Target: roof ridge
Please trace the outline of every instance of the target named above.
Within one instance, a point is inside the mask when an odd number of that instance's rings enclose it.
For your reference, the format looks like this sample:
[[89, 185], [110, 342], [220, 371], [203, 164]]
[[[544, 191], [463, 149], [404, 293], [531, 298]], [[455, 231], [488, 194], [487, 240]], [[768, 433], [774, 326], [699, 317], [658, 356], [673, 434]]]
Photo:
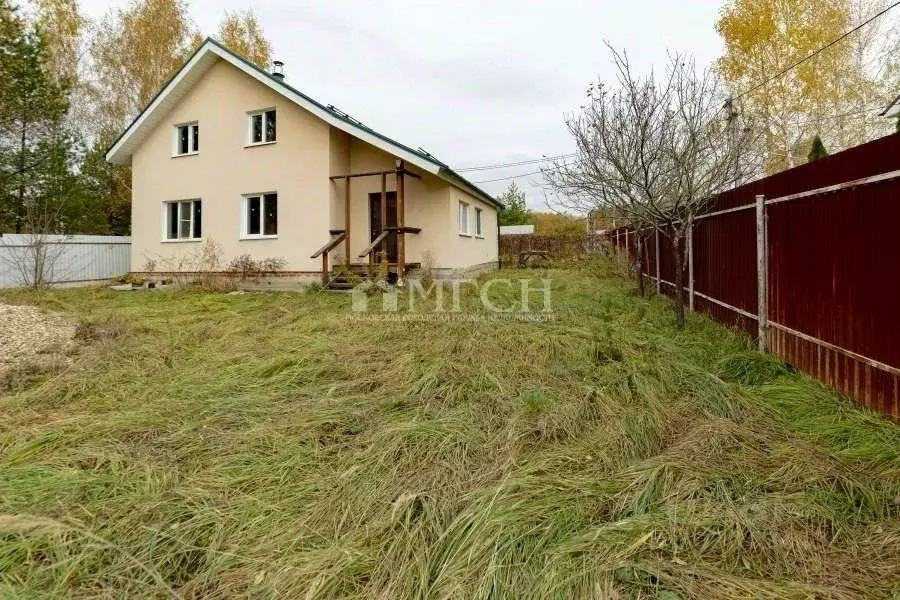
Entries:
[[148, 103], [109, 147], [106, 154], [107, 158], [144, 115], [190, 64], [204, 48], [211, 45], [230, 56], [266, 79], [269, 84], [287, 91], [352, 127], [363, 131], [407, 153], [418, 157], [430, 163], [446, 176], [457, 181], [457, 185], [469, 189], [496, 206], [502, 208], [502, 203], [476, 185], [457, 173], [443, 161], [421, 148], [415, 149], [373, 129], [333, 105], [326, 105], [318, 101], [252, 62], [245, 57], [233, 51], [215, 38], [208, 36], [192, 53], [181, 67], [173, 74]]

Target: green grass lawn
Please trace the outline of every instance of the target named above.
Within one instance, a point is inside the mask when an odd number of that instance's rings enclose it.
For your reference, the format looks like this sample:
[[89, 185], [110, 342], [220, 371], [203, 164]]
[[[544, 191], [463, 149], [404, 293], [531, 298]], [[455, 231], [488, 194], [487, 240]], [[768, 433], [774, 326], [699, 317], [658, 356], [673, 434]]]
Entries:
[[649, 598], [898, 598], [900, 582], [900, 429], [752, 350], [751, 342], [700, 316], [690, 316], [686, 330], [676, 332], [667, 302], [636, 298], [631, 286], [599, 265], [576, 271], [552, 271], [554, 322], [483, 321], [383, 323], [350, 321], [350, 296], [327, 293], [230, 295], [195, 292], [114, 293], [103, 289], [1, 294], [0, 302], [37, 304], [77, 318], [85, 343], [68, 368], [0, 401], [0, 597], [145, 598]]

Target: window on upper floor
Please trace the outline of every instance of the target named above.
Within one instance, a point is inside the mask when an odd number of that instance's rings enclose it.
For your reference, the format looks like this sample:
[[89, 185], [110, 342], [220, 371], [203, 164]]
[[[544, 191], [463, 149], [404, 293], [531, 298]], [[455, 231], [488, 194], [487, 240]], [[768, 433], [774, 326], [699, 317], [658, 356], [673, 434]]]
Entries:
[[278, 197], [277, 193], [267, 193], [263, 194], [252, 194], [242, 197], [242, 225], [241, 234], [243, 238], [257, 238], [278, 236]]
[[271, 109], [267, 110], [249, 113], [248, 132], [248, 145], [255, 145], [271, 143], [277, 141], [277, 123], [276, 110]]
[[175, 129], [174, 156], [181, 156], [195, 154], [199, 152], [199, 124], [197, 122], [177, 125]]
[[458, 207], [459, 215], [459, 235], [469, 235], [469, 231], [468, 214], [469, 205], [465, 202], [459, 201], [459, 209]]
[[196, 240], [202, 237], [202, 203], [200, 199], [194, 200], [164, 202], [165, 234], [165, 240], [169, 241], [188, 240]]

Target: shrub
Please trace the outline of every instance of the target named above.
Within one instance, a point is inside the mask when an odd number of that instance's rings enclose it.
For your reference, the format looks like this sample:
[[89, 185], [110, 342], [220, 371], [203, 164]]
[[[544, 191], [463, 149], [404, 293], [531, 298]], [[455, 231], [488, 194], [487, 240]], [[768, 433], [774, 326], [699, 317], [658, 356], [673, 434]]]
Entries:
[[240, 273], [242, 280], [269, 275], [284, 269], [287, 263], [286, 259], [279, 257], [266, 258], [257, 260], [248, 254], [244, 254], [232, 259], [227, 266], [228, 270], [235, 273]]

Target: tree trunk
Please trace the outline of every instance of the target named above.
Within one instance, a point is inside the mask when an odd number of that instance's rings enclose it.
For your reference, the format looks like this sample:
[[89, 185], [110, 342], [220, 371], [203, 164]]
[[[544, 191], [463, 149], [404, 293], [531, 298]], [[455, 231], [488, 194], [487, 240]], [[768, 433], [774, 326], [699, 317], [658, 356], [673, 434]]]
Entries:
[[20, 137], [19, 156], [19, 163], [18, 200], [15, 212], [15, 234], [22, 234], [25, 217], [25, 168], [26, 158], [25, 154], [27, 129], [27, 117], [23, 115]]
[[645, 256], [645, 247], [643, 235], [636, 232], [636, 250], [637, 268], [638, 290], [641, 297], [645, 297], [645, 282], [643, 273], [643, 269]]
[[685, 323], [684, 294], [684, 283], [681, 242], [683, 237], [680, 231], [676, 229], [673, 233], [672, 241], [675, 270], [675, 302], [676, 326], [680, 329], [684, 327]]

